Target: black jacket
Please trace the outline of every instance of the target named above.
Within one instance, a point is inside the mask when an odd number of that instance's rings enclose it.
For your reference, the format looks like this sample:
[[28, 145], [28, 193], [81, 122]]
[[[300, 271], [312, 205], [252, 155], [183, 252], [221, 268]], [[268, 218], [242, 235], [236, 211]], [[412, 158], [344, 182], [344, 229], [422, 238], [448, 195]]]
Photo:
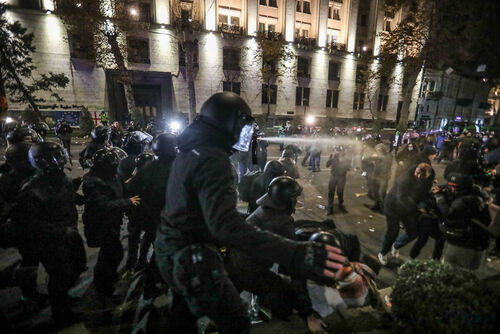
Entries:
[[47, 243], [51, 243], [56, 242], [63, 237], [68, 227], [77, 228], [78, 215], [76, 207], [76, 198], [73, 180], [62, 172], [59, 173], [34, 175], [21, 189], [17, 203], [12, 215], [13, 219], [19, 226], [23, 232], [24, 236], [24, 241], [30, 242], [34, 242], [41, 246]]
[[161, 159], [159, 160], [155, 160], [147, 164], [137, 171], [137, 174], [133, 176], [127, 185], [127, 191], [132, 196], [139, 195], [141, 199], [140, 207], [141, 211], [145, 215], [144, 220], [149, 223], [153, 224], [157, 227], [160, 222], [160, 214], [165, 202], [166, 191], [168, 178], [172, 165], [172, 161]]
[[94, 247], [98, 246], [103, 235], [112, 233], [119, 234], [125, 210], [132, 205], [131, 201], [123, 197], [123, 189], [122, 182], [116, 177], [106, 180], [99, 178], [94, 172], [90, 172], [84, 175], [82, 188], [86, 201], [82, 218], [85, 226], [85, 233], [89, 246]]
[[326, 164], [327, 169], [329, 166], [331, 169], [331, 176], [337, 179], [344, 178], [345, 178], [347, 173], [350, 169], [350, 161], [348, 160], [344, 157], [341, 158], [337, 155], [330, 155], [330, 157]]
[[434, 178], [434, 170], [431, 176], [425, 180], [420, 180], [415, 177], [414, 173], [416, 166], [415, 167], [410, 168], [395, 181], [393, 186], [387, 195], [385, 200], [384, 207], [385, 213], [400, 215], [413, 215], [417, 214], [417, 204], [425, 200], [429, 195]]
[[264, 260], [271, 260], [287, 267], [291, 264], [297, 245], [293, 242], [286, 240], [271, 233], [262, 231], [246, 222], [242, 215], [236, 209], [237, 197], [229, 155], [231, 149], [228, 138], [217, 129], [200, 121], [196, 121], [186, 129], [178, 139], [178, 145], [180, 152], [173, 163], [168, 182], [166, 204], [163, 211], [157, 239], [157, 249], [162, 256], [170, 256], [185, 246], [195, 243], [210, 243], [237, 248]]

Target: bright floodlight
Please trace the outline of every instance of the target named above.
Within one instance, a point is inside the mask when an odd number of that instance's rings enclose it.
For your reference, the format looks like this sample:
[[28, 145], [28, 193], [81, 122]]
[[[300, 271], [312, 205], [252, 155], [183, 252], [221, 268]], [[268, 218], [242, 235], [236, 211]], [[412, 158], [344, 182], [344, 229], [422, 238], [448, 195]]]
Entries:
[[363, 51], [367, 51], [367, 47], [365, 46], [363, 46], [362, 49]]
[[10, 117], [6, 117], [5, 122], [6, 123], [10, 123], [14, 121], [14, 119]]
[[130, 14], [133, 16], [136, 16], [137, 14], [137, 10], [135, 8], [131, 8], [130, 10]]
[[309, 125], [313, 125], [315, 121], [315, 117], [310, 115], [306, 117], [306, 123]]
[[171, 123], [170, 121], [170, 128], [174, 131], [179, 131], [181, 127], [181, 124], [180, 123], [176, 121], [172, 121]]

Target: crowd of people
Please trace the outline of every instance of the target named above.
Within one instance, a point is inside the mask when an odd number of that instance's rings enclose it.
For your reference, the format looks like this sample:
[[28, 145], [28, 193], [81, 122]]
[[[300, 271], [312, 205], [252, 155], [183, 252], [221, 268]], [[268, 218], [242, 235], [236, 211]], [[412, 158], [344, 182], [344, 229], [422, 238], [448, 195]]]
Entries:
[[[297, 138], [297, 142], [283, 140], [280, 159], [267, 160], [268, 142], [252, 118], [249, 106], [235, 93], [216, 93], [204, 103], [199, 116], [179, 135], [164, 133], [151, 135], [131, 123], [123, 131], [118, 123], [93, 128], [90, 141], [80, 153], [80, 163], [86, 174], [73, 180], [64, 170], [70, 155], [71, 128], [62, 122], [54, 130], [62, 143], [34, 139], [35, 135], [20, 125], [12, 127], [7, 134], [8, 146], [0, 178], [0, 248], [16, 247], [23, 259], [14, 276], [24, 298], [41, 304], [48, 299], [54, 324], [59, 327], [81, 320], [82, 316], [71, 309], [75, 299], [67, 293], [87, 269], [86, 247], [99, 249], [91, 288], [95, 293], [92, 309], [85, 317], [116, 307], [116, 284], [130, 276], [141, 277], [140, 303], [130, 326], [148, 327], [151, 332], [198, 333], [197, 319], [208, 316], [221, 333], [248, 333], [253, 322], [266, 316], [286, 320], [296, 312], [312, 332], [321, 331], [325, 325], [323, 319], [339, 308], [364, 305], [378, 299], [374, 281], [389, 252], [393, 254], [416, 238], [410, 256], [415, 259], [430, 236], [436, 240], [433, 257], [473, 270], [478, 268], [489, 245], [490, 208], [499, 208], [495, 195], [500, 186], [498, 142], [494, 134], [465, 134], [456, 139], [456, 153], [443, 144], [453, 135], [439, 133], [393, 140], [397, 145], [386, 145], [380, 136], [371, 135], [367, 131], [332, 129], [323, 137], [318, 128], [282, 126], [277, 136]], [[378, 257], [362, 253], [358, 236], [342, 232], [332, 221], [294, 220], [294, 213], [303, 189], [297, 164], [303, 153], [302, 164], [315, 172], [321, 170], [321, 154], [324, 150], [329, 152], [325, 167], [331, 170], [326, 215], [334, 215], [334, 198], [337, 193], [338, 211], [348, 212], [343, 196], [349, 170], [361, 170], [367, 181], [368, 196], [375, 202], [371, 209], [386, 215], [387, 228]], [[160, 321], [154, 322], [152, 299], [168, 292], [171, 297], [168, 308], [159, 315]], [[37, 271], [40, 262], [48, 274], [48, 297], [37, 290]], [[445, 172], [445, 184], [436, 184], [432, 164], [450, 160]], [[119, 233], [126, 222], [128, 250], [123, 270], [119, 272], [120, 263], [126, 257]], [[238, 200], [249, 203], [245, 214], [236, 209]], [[83, 233], [79, 231], [77, 206], [82, 208]], [[389, 188], [393, 159], [396, 163], [396, 178]], [[109, 326], [113, 320], [109, 314], [99, 325]], [[325, 144], [321, 139], [334, 137], [340, 141]], [[398, 235], [402, 224], [405, 233]], [[242, 299], [245, 291], [252, 295]]]

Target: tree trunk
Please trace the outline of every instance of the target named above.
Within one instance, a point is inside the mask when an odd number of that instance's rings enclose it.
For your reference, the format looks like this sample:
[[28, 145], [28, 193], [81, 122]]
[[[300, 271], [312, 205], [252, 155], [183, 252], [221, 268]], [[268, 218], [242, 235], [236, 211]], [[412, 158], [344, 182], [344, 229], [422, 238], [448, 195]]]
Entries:
[[409, 114], [409, 108], [412, 101], [412, 96], [413, 90], [416, 85], [416, 81], [418, 76], [418, 71], [409, 75], [405, 88], [403, 86], [403, 104], [401, 110], [401, 114], [398, 126], [397, 127], [399, 131], [403, 131], [407, 129]]
[[6, 93], [4, 85], [2, 73], [0, 67], [0, 120], [4, 120], [7, 116], [8, 104]]
[[22, 92], [25, 98], [26, 98], [33, 109], [37, 114], [40, 119], [42, 119], [42, 116], [40, 111], [33, 97], [30, 93], [26, 88], [24, 84], [18, 75], [13, 65], [10, 60], [6, 56], [4, 52], [1, 52], [1, 48], [0, 50], [0, 58], [2, 63], [6, 65], [7, 69], [15, 80], [18, 86], [18, 87]]
[[186, 70], [186, 75], [188, 87], [189, 111], [188, 118], [189, 116], [189, 123], [192, 123], [196, 117], [196, 102], [195, 79], [195, 66], [194, 59], [196, 48], [195, 42], [191, 41], [184, 41], [183, 46], [185, 54]]
[[107, 36], [108, 42], [111, 48], [111, 51], [115, 59], [116, 64], [120, 73], [120, 80], [123, 86], [124, 90], [124, 94], [128, 112], [130, 118], [139, 124], [144, 124], [143, 115], [139, 113], [136, 107], [135, 100], [133, 93], [132, 84], [129, 72], [125, 64], [125, 60], [123, 55], [120, 49], [117, 38], [117, 34], [108, 34]]

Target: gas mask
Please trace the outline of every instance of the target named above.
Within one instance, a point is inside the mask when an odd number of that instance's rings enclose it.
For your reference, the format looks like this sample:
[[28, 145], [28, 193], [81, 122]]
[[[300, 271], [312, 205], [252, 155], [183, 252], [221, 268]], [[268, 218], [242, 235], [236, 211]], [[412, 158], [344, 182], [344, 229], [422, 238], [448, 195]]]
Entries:
[[236, 150], [245, 152], [249, 151], [251, 143], [252, 143], [253, 136], [254, 126], [253, 124], [248, 124], [244, 125], [240, 133], [239, 139], [237, 143], [232, 146]]

